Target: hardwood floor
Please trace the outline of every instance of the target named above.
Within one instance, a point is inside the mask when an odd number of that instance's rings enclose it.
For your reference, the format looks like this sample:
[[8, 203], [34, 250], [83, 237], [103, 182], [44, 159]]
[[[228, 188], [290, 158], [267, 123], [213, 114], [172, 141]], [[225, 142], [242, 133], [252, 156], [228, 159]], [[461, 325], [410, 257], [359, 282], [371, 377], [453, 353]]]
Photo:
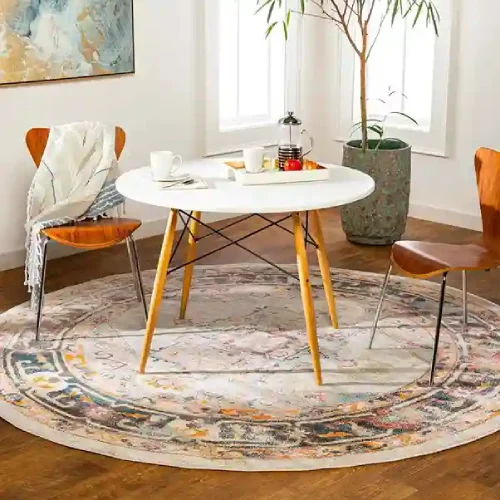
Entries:
[[[430, 499], [451, 500], [500, 499], [500, 434], [442, 453], [394, 463], [334, 470], [294, 473], [241, 473], [186, 470], [125, 462], [62, 447], [22, 432], [0, 420], [0, 500], [48, 499], [175, 499], [232, 500], [341, 499], [417, 500]], [[130, 271], [125, 246], [73, 256], [49, 262], [47, 287], [50, 291], [108, 275]], [[386, 269], [389, 249], [354, 246], [345, 241], [337, 213], [330, 211], [324, 214], [325, 237], [332, 266], [384, 273]], [[422, 221], [410, 220], [406, 238], [459, 243], [473, 242], [479, 233]], [[256, 236], [248, 245], [276, 262], [295, 262], [295, 253], [292, 237], [276, 229]], [[23, 270], [17, 269], [0, 274], [0, 312], [28, 299], [23, 282]], [[470, 292], [500, 303], [499, 271], [472, 274], [469, 281]], [[161, 244], [161, 237], [138, 242], [143, 269], [155, 269]], [[204, 260], [205, 264], [251, 262], [256, 259], [239, 249], [233, 248]], [[201, 241], [199, 248], [200, 253], [214, 248], [222, 242], [222, 238], [214, 237]], [[249, 221], [237, 226], [232, 234], [241, 234], [258, 223]], [[460, 276], [451, 276], [450, 285], [460, 287]], [[310, 263], [317, 262], [311, 252]]]

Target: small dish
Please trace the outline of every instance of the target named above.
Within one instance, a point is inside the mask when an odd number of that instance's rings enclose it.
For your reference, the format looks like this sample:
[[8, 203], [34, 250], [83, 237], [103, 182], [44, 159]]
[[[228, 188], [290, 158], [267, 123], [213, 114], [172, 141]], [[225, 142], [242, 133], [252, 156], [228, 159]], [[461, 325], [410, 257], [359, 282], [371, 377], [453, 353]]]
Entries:
[[197, 180], [188, 178], [188, 179], [183, 180], [179, 180], [175, 182], [171, 183], [161, 183], [161, 189], [165, 189], [164, 190], [173, 188], [177, 187], [188, 186], [196, 183], [196, 181]]
[[263, 168], [262, 169], [256, 172], [249, 172], [249, 171], [245, 169], [245, 173], [251, 175], [259, 174], [265, 172], [266, 170], [267, 169]]
[[173, 175], [167, 179], [159, 180], [155, 179], [154, 178], [155, 182], [168, 184], [169, 183], [175, 183], [187, 180], [190, 178], [189, 174], [181, 174], [179, 175]]

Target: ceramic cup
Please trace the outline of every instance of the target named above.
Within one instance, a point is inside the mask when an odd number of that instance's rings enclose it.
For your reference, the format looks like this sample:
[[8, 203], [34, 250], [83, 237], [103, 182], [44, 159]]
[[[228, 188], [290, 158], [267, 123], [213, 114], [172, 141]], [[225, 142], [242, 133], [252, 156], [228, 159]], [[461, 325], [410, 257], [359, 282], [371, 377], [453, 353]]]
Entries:
[[243, 154], [244, 158], [245, 168], [248, 173], [260, 173], [263, 169], [265, 153], [265, 148], [261, 147], [251, 147], [243, 150]]
[[154, 181], [165, 181], [171, 179], [177, 170], [182, 164], [183, 161], [181, 155], [176, 155], [170, 151], [159, 151], [151, 153], [151, 168]]

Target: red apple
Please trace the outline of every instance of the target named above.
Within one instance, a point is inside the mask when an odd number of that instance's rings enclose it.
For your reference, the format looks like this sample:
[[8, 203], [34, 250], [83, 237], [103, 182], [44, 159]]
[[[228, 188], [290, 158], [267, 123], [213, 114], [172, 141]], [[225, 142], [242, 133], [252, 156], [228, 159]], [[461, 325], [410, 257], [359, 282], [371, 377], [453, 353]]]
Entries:
[[287, 160], [284, 165], [284, 170], [287, 171], [298, 171], [302, 170], [302, 163], [298, 160]]

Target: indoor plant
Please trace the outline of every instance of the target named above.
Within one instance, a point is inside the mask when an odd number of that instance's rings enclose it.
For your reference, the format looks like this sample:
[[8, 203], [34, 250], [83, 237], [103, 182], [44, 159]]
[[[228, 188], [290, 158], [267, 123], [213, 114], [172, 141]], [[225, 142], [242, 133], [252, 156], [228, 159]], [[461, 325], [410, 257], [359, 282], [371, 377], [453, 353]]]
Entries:
[[[438, 33], [439, 14], [433, 0], [298, 0], [298, 10], [286, 10], [285, 17], [279, 21], [275, 19], [278, 12], [282, 12], [287, 2], [283, 0], [258, 0], [258, 11], [266, 10], [268, 23], [267, 36], [278, 26], [282, 25], [286, 38], [292, 13], [319, 18], [332, 23], [343, 34], [355, 53], [359, 61], [360, 77], [360, 118], [359, 129], [361, 133], [361, 139], [347, 142], [344, 146], [343, 164], [371, 175], [376, 180], [376, 192], [368, 198], [344, 208], [342, 212], [343, 227], [349, 240], [358, 243], [377, 245], [388, 245], [400, 239], [405, 231], [408, 213], [411, 175], [411, 146], [395, 138], [385, 138], [376, 119], [370, 120], [368, 115], [367, 76], [367, 66], [372, 50], [385, 23], [393, 22], [398, 17], [413, 16], [413, 26], [422, 19]], [[368, 134], [371, 131], [379, 137], [371, 140]], [[378, 9], [382, 9], [382, 16], [373, 15]]]

